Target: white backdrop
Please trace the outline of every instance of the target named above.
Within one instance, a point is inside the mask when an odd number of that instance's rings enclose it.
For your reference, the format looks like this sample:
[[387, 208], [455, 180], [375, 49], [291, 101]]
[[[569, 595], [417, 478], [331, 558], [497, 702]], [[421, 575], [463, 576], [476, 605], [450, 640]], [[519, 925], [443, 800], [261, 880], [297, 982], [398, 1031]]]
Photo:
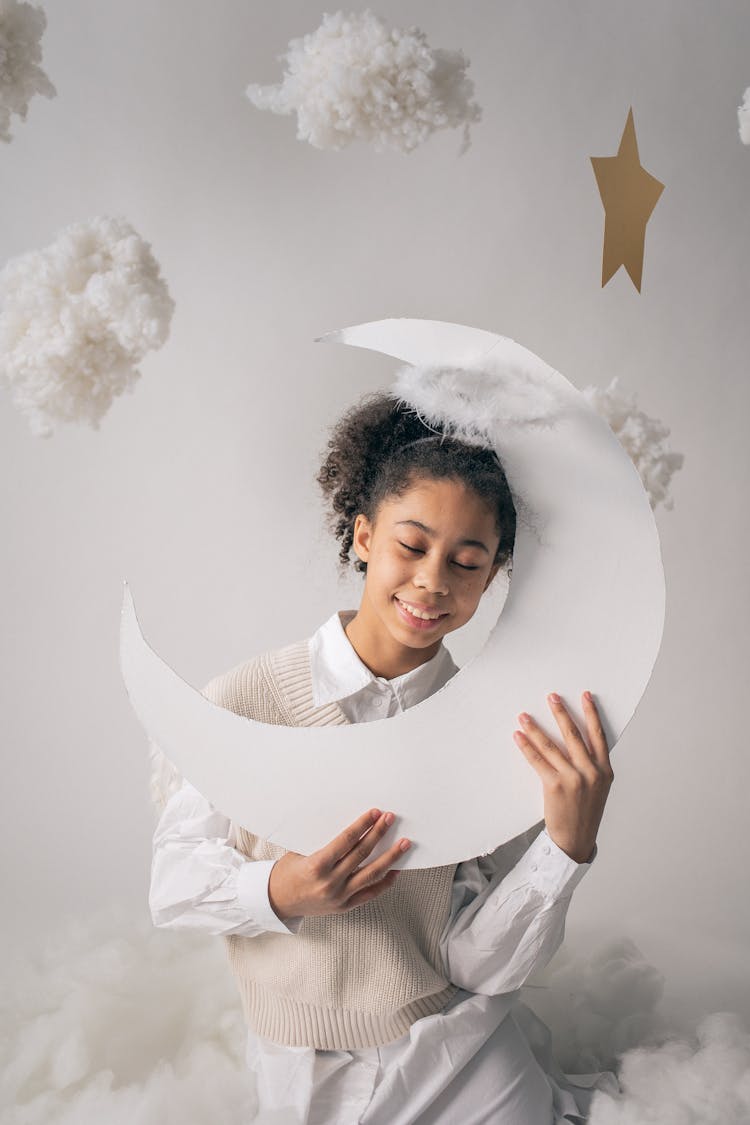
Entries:
[[[143, 913], [148, 888], [153, 818], [147, 797], [146, 744], [117, 668], [122, 579], [129, 580], [147, 638], [168, 662], [196, 686], [248, 656], [308, 635], [336, 609], [357, 606], [361, 579], [337, 580], [337, 544], [325, 533], [314, 477], [330, 423], [363, 392], [390, 384], [396, 364], [380, 356], [312, 343], [326, 330], [389, 316], [440, 318], [507, 334], [537, 353], [579, 387], [618, 376], [647, 412], [666, 421], [686, 464], [673, 480], [674, 511], [657, 510], [668, 586], [664, 643], [649, 688], [616, 753], [616, 778], [599, 836], [600, 856], [574, 897], [567, 933], [599, 926], [631, 935], [651, 959], [696, 981], [709, 1007], [750, 1011], [750, 986], [736, 971], [750, 938], [745, 807], [750, 786], [744, 699], [748, 674], [747, 379], [750, 150], [738, 138], [736, 108], [750, 79], [750, 9], [745, 2], [635, 2], [379, 3], [377, 12], [395, 23], [420, 25], [433, 45], [464, 49], [484, 116], [464, 157], [458, 131], [438, 134], [410, 155], [376, 152], [360, 144], [333, 154], [295, 140], [295, 120], [260, 112], [243, 96], [246, 83], [278, 81], [286, 42], [318, 26], [323, 10], [307, 0], [283, 4], [48, 0], [43, 66], [59, 91], [54, 100], [36, 99], [2, 154], [5, 205], [0, 216], [0, 259], [46, 245], [66, 224], [103, 214], [123, 214], [152, 245], [177, 305], [168, 344], [145, 359], [136, 392], [116, 401], [98, 432], [70, 425], [46, 441], [34, 437], [4, 391], [0, 397], [3, 630], [3, 939], [30, 942], [62, 921], [114, 901]], [[622, 271], [600, 288], [603, 213], [589, 157], [614, 154], [631, 105], [643, 166], [666, 185], [648, 227], [642, 294]], [[497, 611], [499, 588], [470, 625], [447, 640], [459, 664], [478, 649]]]

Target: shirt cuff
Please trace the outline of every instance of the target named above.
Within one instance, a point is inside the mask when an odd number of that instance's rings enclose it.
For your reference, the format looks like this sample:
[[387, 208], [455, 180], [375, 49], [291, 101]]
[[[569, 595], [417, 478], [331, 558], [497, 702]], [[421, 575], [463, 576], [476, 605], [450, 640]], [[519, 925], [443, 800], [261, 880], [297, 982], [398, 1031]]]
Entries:
[[545, 827], [538, 835], [518, 862], [517, 869], [526, 876], [529, 882], [545, 895], [556, 898], [569, 896], [590, 868], [598, 852], [596, 843], [589, 858], [585, 863], [577, 863], [552, 840]]
[[247, 911], [249, 919], [264, 929], [275, 932], [297, 934], [304, 917], [289, 918], [286, 923], [280, 919], [271, 906], [268, 890], [270, 874], [276, 860], [249, 860], [240, 867], [237, 882], [237, 894], [240, 905]]

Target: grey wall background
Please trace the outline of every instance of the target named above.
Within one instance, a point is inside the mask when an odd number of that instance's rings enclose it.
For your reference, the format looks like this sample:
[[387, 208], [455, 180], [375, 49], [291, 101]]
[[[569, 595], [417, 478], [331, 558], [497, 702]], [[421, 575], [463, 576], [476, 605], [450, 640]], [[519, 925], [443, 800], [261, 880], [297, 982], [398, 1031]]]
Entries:
[[[657, 510], [669, 594], [665, 637], [652, 681], [612, 758], [617, 776], [599, 835], [600, 859], [575, 894], [567, 940], [590, 927], [632, 936], [650, 958], [704, 992], [707, 1005], [750, 1009], [747, 980], [738, 975], [750, 934], [746, 803], [749, 784], [746, 711], [748, 406], [750, 150], [739, 142], [735, 110], [750, 79], [750, 8], [741, 0], [632, 2], [380, 3], [375, 11], [399, 25], [419, 24], [433, 46], [462, 47], [485, 115], [462, 158], [459, 132], [438, 134], [414, 154], [379, 154], [360, 144], [335, 154], [295, 140], [296, 120], [258, 112], [243, 95], [248, 81], [277, 82], [287, 41], [318, 26], [324, 10], [306, 0], [281, 4], [48, 0], [43, 64], [59, 96], [37, 100], [1, 154], [5, 204], [0, 215], [0, 259], [47, 245], [64, 225], [100, 214], [122, 214], [150, 241], [177, 305], [168, 344], [145, 359], [136, 392], [116, 401], [98, 432], [71, 425], [47, 441], [35, 438], [5, 392], [0, 398], [2, 553], [3, 802], [1, 863], [5, 940], [29, 941], [114, 899], [146, 910], [153, 817], [148, 801], [146, 745], [119, 676], [118, 631], [123, 579], [129, 581], [148, 642], [195, 685], [258, 651], [309, 635], [333, 610], [358, 604], [359, 580], [337, 581], [337, 545], [325, 532], [314, 477], [329, 425], [360, 393], [389, 385], [396, 364], [380, 356], [312, 343], [323, 331], [391, 315], [446, 319], [500, 331], [537, 352], [580, 387], [619, 376], [644, 410], [666, 421], [686, 464], [674, 480], [675, 510]], [[603, 213], [589, 157], [614, 154], [632, 105], [642, 164], [667, 186], [648, 225], [642, 294], [621, 271], [601, 289]], [[460, 664], [477, 651], [499, 608], [489, 600], [472, 623], [447, 642]]]

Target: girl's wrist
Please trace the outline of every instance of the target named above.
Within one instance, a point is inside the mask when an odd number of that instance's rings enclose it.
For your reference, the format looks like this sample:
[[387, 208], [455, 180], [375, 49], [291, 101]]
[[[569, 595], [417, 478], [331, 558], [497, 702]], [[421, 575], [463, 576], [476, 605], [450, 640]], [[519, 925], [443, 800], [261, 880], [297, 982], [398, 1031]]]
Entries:
[[274, 879], [277, 863], [271, 869], [269, 877], [267, 890], [268, 894], [269, 903], [274, 912], [282, 922], [287, 922], [287, 917], [286, 912], [283, 908], [281, 903], [278, 898], [278, 886], [275, 893], [272, 889], [271, 884]]
[[583, 847], [561, 843], [553, 837], [547, 828], [547, 834], [556, 846], [568, 856], [574, 862], [578, 864], [591, 862], [595, 847], [595, 843], [589, 847], [585, 845]]

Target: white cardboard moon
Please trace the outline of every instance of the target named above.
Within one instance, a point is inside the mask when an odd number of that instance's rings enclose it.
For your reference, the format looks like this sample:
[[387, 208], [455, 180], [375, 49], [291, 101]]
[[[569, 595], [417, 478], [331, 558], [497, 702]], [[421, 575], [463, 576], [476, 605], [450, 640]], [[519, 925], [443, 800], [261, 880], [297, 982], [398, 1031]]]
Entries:
[[546, 701], [547, 692], [559, 691], [582, 731], [586, 729], [579, 698], [584, 689], [594, 692], [611, 750], [630, 720], [650, 678], [661, 641], [666, 597], [656, 523], [638, 472], [608, 425], [564, 377], [513, 340], [477, 329], [435, 321], [392, 319], [344, 329], [321, 338], [377, 350], [413, 364], [438, 364], [498, 371], [504, 379], [513, 368], [532, 372], [566, 400], [567, 414], [551, 429], [506, 428], [500, 454], [514, 496], [522, 497], [536, 516], [533, 525], [518, 521], [511, 585], [500, 617], [481, 651], [435, 694], [397, 716], [365, 723], [301, 728], [262, 724], [216, 706], [178, 676], [144, 641], [126, 582], [121, 617], [120, 662], [131, 703], [148, 734], [187, 779], [232, 821], [286, 848], [308, 855], [323, 846], [370, 806], [395, 810], [397, 821], [369, 858], [376, 858], [402, 834], [412, 839], [412, 848], [394, 866], [406, 869], [450, 864], [491, 851], [544, 818], [542, 782], [512, 738], [519, 710], [528, 710], [557, 742], [561, 738]]

